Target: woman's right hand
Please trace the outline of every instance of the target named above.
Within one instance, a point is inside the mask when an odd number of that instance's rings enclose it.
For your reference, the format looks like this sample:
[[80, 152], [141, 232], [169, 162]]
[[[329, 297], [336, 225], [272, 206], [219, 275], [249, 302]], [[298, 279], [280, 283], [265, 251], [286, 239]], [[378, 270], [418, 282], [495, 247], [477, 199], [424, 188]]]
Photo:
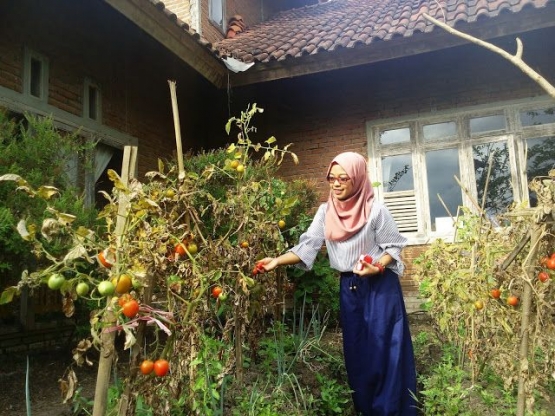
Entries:
[[279, 266], [279, 264], [277, 258], [267, 257], [262, 259], [257, 262], [257, 265], [261, 265], [267, 273], [268, 272], [274, 270], [275, 268]]

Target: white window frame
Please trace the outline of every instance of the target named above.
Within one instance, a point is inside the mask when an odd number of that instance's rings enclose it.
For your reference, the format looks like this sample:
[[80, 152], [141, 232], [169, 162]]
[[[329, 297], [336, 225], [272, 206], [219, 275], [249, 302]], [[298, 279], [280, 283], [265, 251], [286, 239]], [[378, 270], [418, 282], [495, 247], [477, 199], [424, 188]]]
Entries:
[[[412, 162], [411, 172], [413, 176], [415, 200], [415, 207], [402, 204], [403, 192], [394, 192], [400, 196], [395, 202], [407, 208], [407, 215], [411, 215], [415, 209], [417, 213], [417, 231], [403, 233], [409, 240], [409, 244], [424, 244], [440, 237], [448, 240], [453, 237], [454, 231], [433, 231], [430, 222], [430, 211], [425, 160], [427, 151], [454, 148], [458, 149], [460, 173], [459, 179], [466, 189], [462, 194], [463, 206], [475, 209], [472, 200], [477, 200], [477, 191], [472, 149], [473, 145], [495, 142], [506, 142], [508, 147], [513, 197], [515, 201], [528, 201], [528, 179], [526, 175], [526, 139], [545, 136], [555, 136], [555, 123], [534, 126], [522, 127], [520, 121], [520, 112], [534, 109], [555, 107], [555, 101], [546, 97], [536, 99], [520, 100], [432, 113], [427, 115], [418, 115], [370, 121], [366, 122], [366, 128], [369, 153], [369, 173], [372, 181], [383, 183], [382, 157], [410, 154]], [[469, 129], [471, 118], [502, 114], [505, 118], [506, 129], [471, 136]], [[424, 141], [423, 126], [443, 122], [456, 121], [457, 135], [446, 140]], [[411, 141], [384, 145], [380, 144], [380, 131], [409, 127]], [[377, 200], [385, 201], [386, 195], [383, 185], [375, 188]], [[388, 200], [393, 196], [388, 193]]]
[[[23, 91], [25, 95], [39, 101], [47, 102], [48, 98], [49, 84], [48, 86], [49, 76], [49, 62], [47, 58], [39, 53], [34, 51], [31, 49], [26, 47], [24, 50], [23, 84]], [[39, 61], [41, 65], [39, 97], [31, 93], [32, 75], [32, 61], [34, 60]]]
[[[102, 123], [102, 91], [99, 84], [93, 81], [89, 78], [84, 78], [83, 103], [83, 117], [98, 123]], [[90, 117], [91, 108], [90, 107], [90, 89], [91, 87], [95, 89], [97, 94], [95, 107], [96, 117], [94, 118]]]

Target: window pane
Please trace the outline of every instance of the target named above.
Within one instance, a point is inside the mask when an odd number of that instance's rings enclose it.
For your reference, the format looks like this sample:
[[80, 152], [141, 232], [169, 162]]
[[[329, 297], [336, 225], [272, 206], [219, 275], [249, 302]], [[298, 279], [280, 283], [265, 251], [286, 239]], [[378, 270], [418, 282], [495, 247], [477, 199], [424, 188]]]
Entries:
[[483, 197], [486, 190], [486, 182], [488, 174], [489, 159], [491, 154], [493, 159], [490, 177], [487, 186], [487, 192], [485, 208], [487, 214], [494, 215], [506, 211], [513, 198], [513, 193], [511, 183], [511, 179], [508, 148], [506, 142], [498, 142], [473, 146], [473, 159], [476, 178], [478, 198], [477, 204], [481, 207]]
[[89, 118], [96, 120], [97, 118], [98, 95], [98, 90], [93, 86], [89, 86], [88, 91], [88, 101], [89, 99], [88, 106]]
[[526, 111], [521, 111], [520, 116], [522, 126], [529, 126], [546, 124], [551, 123], [555, 123], [555, 108], [550, 108], [546, 109], [538, 109]]
[[30, 93], [34, 96], [40, 98], [41, 96], [41, 91], [42, 69], [42, 65], [41, 61], [37, 60], [38, 59], [31, 58], [30, 75]]
[[[432, 230], [436, 231], [436, 219], [451, 216], [456, 217], [457, 213], [458, 207], [462, 205], [462, 192], [460, 187], [454, 178], [454, 176], [460, 177], [458, 150], [455, 148], [426, 152], [426, 166], [429, 196], [429, 202], [431, 218]], [[449, 211], [448, 213], [439, 198], [440, 197]]]
[[223, 4], [224, 0], [210, 0], [210, 18], [217, 24], [221, 27], [223, 27]]
[[444, 122], [446, 123], [441, 123], [426, 125], [423, 126], [423, 131], [425, 140], [435, 140], [443, 138], [451, 137], [456, 135], [456, 122]]
[[475, 134], [505, 129], [505, 119], [504, 115], [494, 115], [492, 116], [482, 117], [478, 118], [474, 118], [470, 120], [470, 130], [471, 134]]
[[[540, 176], [547, 176], [548, 172], [555, 167], [555, 136], [548, 137], [535, 138], [527, 140], [527, 162], [526, 166], [527, 180], [530, 181], [535, 177]], [[537, 198], [534, 192], [529, 191], [530, 205], [533, 207], [537, 206]]]
[[388, 130], [381, 132], [380, 137], [380, 143], [386, 145], [386, 144], [401, 143], [406, 142], [406, 143], [410, 142], [410, 128], [402, 128], [400, 129]]
[[405, 154], [396, 156], [384, 157], [382, 160], [384, 191], [389, 192], [410, 190], [414, 189], [414, 183], [412, 171], [412, 158], [411, 154]]

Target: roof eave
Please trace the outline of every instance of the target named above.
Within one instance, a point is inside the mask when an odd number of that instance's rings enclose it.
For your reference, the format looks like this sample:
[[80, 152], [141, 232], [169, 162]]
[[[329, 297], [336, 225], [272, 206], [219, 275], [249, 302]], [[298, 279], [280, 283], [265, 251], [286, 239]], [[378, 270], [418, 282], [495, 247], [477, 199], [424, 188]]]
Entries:
[[[363, 45], [353, 48], [345, 48], [337, 49], [331, 52], [323, 51], [315, 54], [298, 57], [289, 57], [283, 60], [264, 63], [257, 62], [250, 70], [241, 73], [231, 74], [230, 79], [232, 85], [241, 86], [306, 75], [406, 57], [453, 47], [469, 43], [467, 41], [450, 34], [435, 26], [432, 31], [427, 33], [418, 32], [408, 37], [395, 37], [389, 40], [374, 42], [368, 45]], [[510, 13], [503, 13], [495, 18], [481, 19], [480, 24], [463, 22], [454, 26], [459, 30], [483, 40], [491, 40], [500, 37], [514, 35], [538, 29], [555, 26], [555, 7], [538, 10], [532, 9], [524, 10], [516, 14]]]
[[223, 87], [227, 74], [227, 70], [216, 54], [207, 47], [203, 45], [183, 28], [170, 18], [159, 11], [154, 3], [148, 0], [105, 0], [111, 7], [123, 15], [148, 34], [214, 85], [219, 88]]

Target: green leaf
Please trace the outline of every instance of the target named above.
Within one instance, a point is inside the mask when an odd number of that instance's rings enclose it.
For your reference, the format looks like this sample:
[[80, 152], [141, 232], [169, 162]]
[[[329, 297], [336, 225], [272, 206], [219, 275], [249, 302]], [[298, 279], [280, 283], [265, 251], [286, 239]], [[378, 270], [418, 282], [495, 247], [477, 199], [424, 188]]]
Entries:
[[0, 296], [0, 305], [6, 304], [11, 302], [12, 301], [15, 294], [19, 292], [16, 286], [12, 286], [5, 289]]
[[226, 124], [225, 126], [225, 130], [228, 135], [229, 135], [231, 127], [231, 125], [234, 120], [234, 118], [230, 118]]

